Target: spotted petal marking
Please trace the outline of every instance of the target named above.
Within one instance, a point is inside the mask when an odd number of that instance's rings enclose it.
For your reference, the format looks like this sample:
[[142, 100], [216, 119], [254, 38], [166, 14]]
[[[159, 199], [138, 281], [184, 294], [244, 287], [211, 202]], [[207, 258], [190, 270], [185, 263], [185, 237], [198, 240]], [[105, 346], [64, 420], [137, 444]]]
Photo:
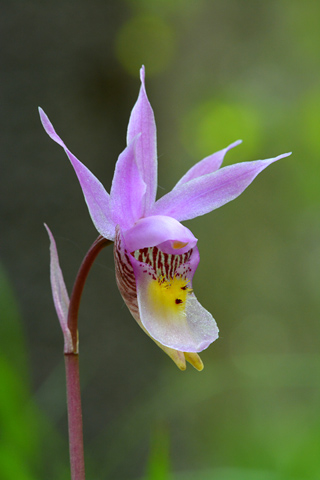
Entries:
[[131, 253], [128, 252], [124, 244], [119, 228], [116, 228], [116, 237], [114, 247], [114, 251], [116, 278], [117, 285], [122, 296], [130, 311], [138, 323], [140, 322], [139, 310], [137, 300], [136, 281], [130, 257], [133, 257], [144, 266], [143, 272], [151, 276], [154, 280], [162, 278], [168, 280], [173, 279], [177, 273], [183, 278], [187, 279], [187, 276], [191, 269], [188, 263], [193, 252], [192, 249], [181, 255], [176, 255], [164, 253], [158, 247], [150, 247], [141, 249]]
[[149, 273], [153, 279], [162, 278], [168, 280], [173, 279], [176, 275], [179, 268], [179, 276], [187, 279], [187, 274], [190, 269], [191, 268], [186, 265], [190, 258], [193, 252], [193, 248], [181, 255], [177, 255], [165, 253], [155, 246], [134, 251], [133, 255], [136, 260], [147, 265], [145, 273]]

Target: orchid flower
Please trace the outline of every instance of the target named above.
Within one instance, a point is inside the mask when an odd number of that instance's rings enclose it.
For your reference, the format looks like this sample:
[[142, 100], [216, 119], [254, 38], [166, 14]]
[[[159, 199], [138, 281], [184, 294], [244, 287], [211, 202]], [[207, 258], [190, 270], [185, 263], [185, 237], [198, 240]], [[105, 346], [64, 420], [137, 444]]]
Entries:
[[98, 179], [69, 150], [57, 134], [43, 110], [39, 109], [42, 123], [47, 134], [65, 150], [79, 180], [92, 221], [100, 234], [107, 239], [114, 241], [114, 254], [116, 279], [119, 290], [132, 315], [145, 332], [171, 357], [180, 369], [186, 369], [186, 360], [199, 370], [204, 367], [198, 353], [218, 338], [218, 327], [212, 316], [198, 301], [193, 291], [192, 281], [200, 259], [196, 238], [189, 229], [179, 223], [207, 213], [238, 197], [261, 171], [273, 162], [291, 154], [283, 154], [271, 159], [240, 163], [220, 169], [226, 152], [242, 142], [238, 141], [200, 161], [183, 176], [171, 191], [156, 201], [157, 171], [156, 128], [153, 111], [146, 94], [144, 66], [140, 71], [141, 87], [137, 101], [131, 113], [127, 134], [127, 145], [117, 160], [110, 194], [108, 194]]

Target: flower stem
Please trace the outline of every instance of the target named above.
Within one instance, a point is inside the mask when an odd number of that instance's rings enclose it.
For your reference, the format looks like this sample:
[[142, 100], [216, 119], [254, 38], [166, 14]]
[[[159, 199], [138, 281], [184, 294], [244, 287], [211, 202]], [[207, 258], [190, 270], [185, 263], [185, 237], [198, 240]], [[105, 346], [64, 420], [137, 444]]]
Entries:
[[67, 390], [68, 423], [69, 433], [69, 450], [70, 454], [71, 480], [85, 480], [84, 452], [83, 441], [81, 400], [78, 345], [78, 315], [81, 297], [86, 279], [91, 267], [99, 252], [105, 247], [113, 243], [100, 235], [90, 248], [83, 261], [78, 272], [74, 285], [70, 301], [68, 313], [68, 327], [71, 333], [73, 346], [73, 352], [65, 353], [66, 384]]
[[78, 315], [81, 297], [86, 279], [91, 267], [99, 252], [105, 247], [114, 242], [108, 240], [100, 235], [91, 246], [84, 259], [79, 269], [74, 285], [70, 300], [70, 303], [68, 313], [68, 327], [71, 333], [73, 345], [74, 353], [78, 353]]
[[73, 480], [85, 480], [84, 450], [83, 443], [82, 418], [79, 367], [79, 355], [74, 353], [69, 354], [65, 354], [65, 361], [67, 393], [68, 416], [69, 438], [69, 452], [70, 456], [71, 478]]

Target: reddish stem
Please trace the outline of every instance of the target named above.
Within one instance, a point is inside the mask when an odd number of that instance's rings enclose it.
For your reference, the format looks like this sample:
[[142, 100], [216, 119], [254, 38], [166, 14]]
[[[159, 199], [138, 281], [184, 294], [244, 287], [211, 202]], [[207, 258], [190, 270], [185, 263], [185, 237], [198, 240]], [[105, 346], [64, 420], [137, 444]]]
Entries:
[[76, 278], [70, 300], [68, 315], [68, 326], [71, 333], [73, 346], [73, 352], [65, 354], [66, 383], [67, 391], [68, 422], [69, 432], [69, 448], [70, 454], [71, 480], [85, 480], [84, 452], [83, 443], [82, 418], [79, 365], [78, 344], [78, 315], [81, 297], [86, 279], [91, 267], [99, 252], [105, 247], [113, 243], [100, 235], [92, 245], [85, 257], [81, 265]]
[[78, 315], [81, 297], [86, 279], [91, 267], [99, 252], [105, 247], [114, 242], [112, 242], [101, 236], [99, 236], [92, 245], [86, 255], [79, 269], [74, 285], [70, 300], [70, 304], [68, 314], [68, 327], [71, 333], [73, 345], [74, 353], [78, 353]]
[[83, 443], [82, 418], [80, 385], [79, 366], [79, 355], [72, 353], [70, 354], [65, 354], [65, 361], [67, 393], [68, 416], [69, 438], [69, 451], [70, 457], [71, 479], [74, 480], [85, 480], [84, 450]]

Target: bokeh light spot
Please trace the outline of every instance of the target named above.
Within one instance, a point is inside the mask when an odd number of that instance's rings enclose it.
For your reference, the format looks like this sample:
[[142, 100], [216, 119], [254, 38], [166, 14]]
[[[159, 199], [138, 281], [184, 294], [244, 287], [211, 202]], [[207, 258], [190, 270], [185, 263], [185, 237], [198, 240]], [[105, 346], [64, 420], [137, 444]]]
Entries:
[[131, 19], [121, 27], [117, 35], [115, 47], [117, 58], [127, 72], [135, 76], [143, 63], [146, 67], [148, 77], [153, 74], [156, 74], [164, 70], [170, 63], [174, 55], [175, 49], [175, 36], [171, 27], [159, 17], [148, 15], [139, 15]]
[[186, 116], [182, 123], [181, 139], [186, 149], [193, 155], [197, 157], [203, 157], [225, 147], [236, 140], [241, 139], [244, 141], [246, 155], [254, 152], [261, 139], [261, 121], [258, 112], [251, 107], [243, 105], [239, 103], [221, 102], [215, 99], [211, 99], [193, 108]]
[[[320, 96], [320, 90], [318, 88], [310, 90], [302, 97], [300, 107], [296, 112], [295, 119], [296, 119], [295, 132], [298, 132], [296, 139], [297, 144], [293, 151], [297, 153], [296, 165], [293, 167], [295, 171], [297, 181], [303, 192], [303, 199], [312, 203], [319, 202], [320, 191], [319, 186], [320, 164], [319, 160], [320, 142], [319, 128]], [[303, 176], [301, 173], [303, 168]]]
[[301, 136], [305, 139], [309, 149], [313, 150], [315, 153], [320, 151], [319, 119], [320, 105], [320, 90], [319, 89], [310, 91], [309, 90], [303, 101], [302, 113], [301, 132]]

